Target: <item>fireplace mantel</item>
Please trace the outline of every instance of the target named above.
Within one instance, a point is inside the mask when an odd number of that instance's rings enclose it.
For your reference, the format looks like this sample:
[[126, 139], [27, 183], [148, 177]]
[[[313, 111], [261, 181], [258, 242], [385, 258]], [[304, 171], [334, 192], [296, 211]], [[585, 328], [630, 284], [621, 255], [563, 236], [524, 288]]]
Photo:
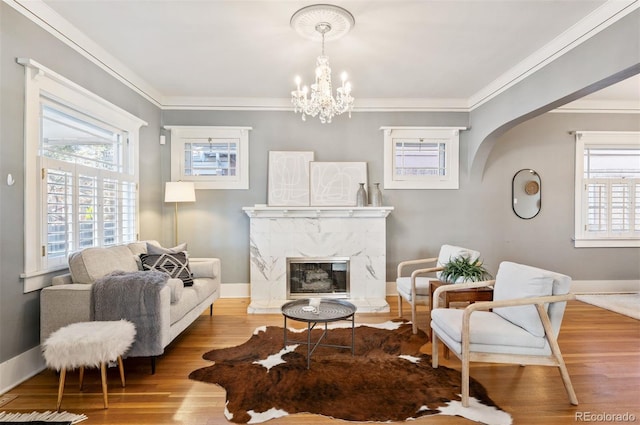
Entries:
[[316, 218], [320, 217], [345, 218], [353, 217], [354, 218], [385, 218], [393, 211], [394, 207], [389, 206], [375, 207], [370, 206], [364, 207], [281, 207], [277, 207], [262, 205], [256, 205], [253, 207], [243, 207], [243, 211], [250, 217], [255, 218]]
[[304, 207], [276, 207], [263, 205], [242, 208], [250, 219], [250, 274], [251, 302], [247, 309], [248, 313], [279, 313], [281, 307], [287, 300], [287, 258], [300, 258], [344, 257], [349, 259], [349, 284], [348, 299], [355, 304], [359, 312], [389, 312], [389, 306], [386, 300], [386, 218], [394, 210], [392, 206], [376, 207], [330, 207], [326, 206]]

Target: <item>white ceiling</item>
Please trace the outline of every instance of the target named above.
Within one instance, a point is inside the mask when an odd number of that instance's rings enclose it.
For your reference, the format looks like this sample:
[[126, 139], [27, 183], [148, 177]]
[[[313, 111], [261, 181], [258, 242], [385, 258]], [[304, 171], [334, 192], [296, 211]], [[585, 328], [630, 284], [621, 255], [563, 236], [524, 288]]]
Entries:
[[[295, 11], [314, 2], [294, 0], [15, 0], [79, 46], [159, 104], [172, 105], [288, 107], [290, 91], [294, 88], [294, 76], [299, 74], [306, 83], [313, 77], [316, 56], [320, 54], [320, 43], [301, 38], [288, 24]], [[549, 59], [554, 51], [580, 38], [597, 21], [630, 4], [632, 0], [424, 0], [345, 0], [332, 2], [349, 10], [355, 18], [355, 26], [345, 37], [325, 44], [336, 82], [343, 69], [349, 73], [357, 108], [412, 106], [439, 109], [468, 109]], [[604, 92], [601, 96], [640, 102], [640, 79]]]

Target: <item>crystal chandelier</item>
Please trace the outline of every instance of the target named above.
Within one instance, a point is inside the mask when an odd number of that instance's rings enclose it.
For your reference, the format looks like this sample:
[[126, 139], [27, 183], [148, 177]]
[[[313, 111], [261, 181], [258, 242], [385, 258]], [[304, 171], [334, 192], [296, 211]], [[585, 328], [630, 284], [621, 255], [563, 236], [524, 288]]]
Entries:
[[306, 121], [306, 115], [319, 116], [321, 123], [331, 123], [333, 116], [348, 112], [351, 117], [354, 99], [351, 95], [351, 84], [347, 80], [347, 75], [344, 71], [341, 76], [341, 86], [337, 88], [335, 99], [333, 93], [329, 60], [324, 51], [325, 37], [333, 28], [332, 23], [336, 24], [340, 33], [332, 38], [335, 39], [347, 33], [354, 24], [353, 16], [347, 11], [339, 7], [330, 5], [314, 5], [303, 8], [292, 16], [291, 24], [298, 32], [308, 37], [312, 37], [308, 31], [309, 23], [315, 19], [319, 19], [313, 27], [316, 33], [320, 34], [322, 41], [322, 51], [316, 62], [315, 81], [310, 87], [310, 94], [307, 86], [301, 87], [301, 79], [298, 75], [295, 80], [297, 89], [291, 92], [292, 96], [291, 100], [294, 107], [294, 113], [301, 112], [302, 120]]

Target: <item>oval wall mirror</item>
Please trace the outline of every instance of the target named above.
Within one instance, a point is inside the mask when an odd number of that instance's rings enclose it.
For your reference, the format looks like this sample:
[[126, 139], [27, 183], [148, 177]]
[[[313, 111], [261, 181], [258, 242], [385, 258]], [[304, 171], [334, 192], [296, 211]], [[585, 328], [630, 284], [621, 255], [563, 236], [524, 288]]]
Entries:
[[536, 171], [531, 169], [522, 169], [514, 175], [512, 183], [512, 205], [514, 213], [519, 217], [523, 219], [530, 219], [536, 216], [539, 212], [541, 208], [541, 181], [540, 177]]

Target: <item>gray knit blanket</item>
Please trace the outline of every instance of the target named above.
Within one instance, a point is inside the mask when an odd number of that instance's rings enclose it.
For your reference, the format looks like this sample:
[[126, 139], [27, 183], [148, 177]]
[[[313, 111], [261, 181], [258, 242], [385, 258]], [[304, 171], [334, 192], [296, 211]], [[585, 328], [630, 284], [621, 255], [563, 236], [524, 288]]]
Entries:
[[161, 340], [160, 317], [160, 291], [166, 284], [169, 277], [166, 273], [155, 271], [146, 271], [130, 272], [116, 271], [95, 281], [92, 286], [91, 297], [91, 320], [98, 321], [107, 321], [125, 319], [131, 321], [136, 327], [136, 338], [126, 357], [140, 357], [161, 355], [164, 351]]

